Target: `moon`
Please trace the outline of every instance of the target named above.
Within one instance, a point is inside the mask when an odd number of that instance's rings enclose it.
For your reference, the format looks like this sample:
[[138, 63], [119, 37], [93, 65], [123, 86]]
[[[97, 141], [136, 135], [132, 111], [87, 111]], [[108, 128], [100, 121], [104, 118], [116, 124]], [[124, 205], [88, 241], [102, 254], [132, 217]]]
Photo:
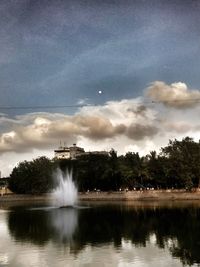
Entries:
[[97, 92], [100, 94], [102, 94], [102, 91], [100, 90]]

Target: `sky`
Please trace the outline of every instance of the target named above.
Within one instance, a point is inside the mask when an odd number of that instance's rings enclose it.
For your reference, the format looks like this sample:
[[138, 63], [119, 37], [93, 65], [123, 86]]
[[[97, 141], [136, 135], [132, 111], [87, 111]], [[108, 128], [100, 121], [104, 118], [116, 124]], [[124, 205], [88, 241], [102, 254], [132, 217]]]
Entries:
[[[199, 115], [200, 111], [200, 39], [200, 2], [196, 0], [67, 0], [0, 0], [0, 170], [3, 176], [7, 176], [20, 161], [29, 160], [44, 155], [52, 158], [60, 142], [69, 146], [74, 143], [85, 148], [86, 151], [116, 149], [120, 155], [130, 151], [145, 155], [154, 150], [159, 151], [160, 147], [167, 145], [170, 139], [181, 139], [188, 135], [198, 141], [200, 137]], [[56, 106], [67, 106], [69, 107], [52, 108]]]

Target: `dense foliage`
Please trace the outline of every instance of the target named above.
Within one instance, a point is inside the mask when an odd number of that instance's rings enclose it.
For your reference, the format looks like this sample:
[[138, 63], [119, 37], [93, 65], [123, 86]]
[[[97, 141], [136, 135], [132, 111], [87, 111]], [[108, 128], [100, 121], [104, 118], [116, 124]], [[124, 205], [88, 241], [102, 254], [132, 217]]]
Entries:
[[54, 170], [59, 166], [64, 173], [67, 169], [73, 169], [73, 175], [79, 191], [96, 190], [108, 191], [110, 190], [131, 189], [160, 188], [185, 188], [189, 190], [200, 185], [200, 142], [195, 142], [192, 138], [186, 137], [182, 141], [174, 140], [170, 140], [168, 146], [161, 148], [160, 155], [153, 151], [147, 155], [142, 157], [137, 153], [129, 152], [122, 156], [117, 156], [117, 152], [112, 149], [108, 155], [98, 154], [89, 154], [83, 155], [76, 160], [50, 160], [45, 157], [38, 158], [30, 162], [25, 161], [19, 164], [13, 171], [10, 177], [9, 188], [16, 193], [40, 193], [49, 192], [55, 185], [52, 174]]
[[22, 194], [27, 193], [31, 194], [44, 193], [51, 191], [55, 185], [52, 174], [55, 167], [54, 168], [55, 164], [52, 161], [45, 157], [42, 157], [35, 159], [32, 161], [26, 161], [19, 163], [19, 165], [13, 169], [9, 179], [9, 188], [14, 192]]

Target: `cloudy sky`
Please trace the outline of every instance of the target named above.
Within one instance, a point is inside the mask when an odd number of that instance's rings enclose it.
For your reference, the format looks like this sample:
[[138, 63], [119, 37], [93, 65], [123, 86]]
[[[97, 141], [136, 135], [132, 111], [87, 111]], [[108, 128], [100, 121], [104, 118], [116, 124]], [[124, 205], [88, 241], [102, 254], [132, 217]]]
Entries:
[[199, 120], [200, 108], [200, 2], [196, 0], [58, 0], [0, 0], [0, 169], [3, 176], [8, 174], [19, 161], [31, 159], [43, 155], [53, 158], [53, 150], [58, 147], [60, 140], [68, 145], [75, 142], [87, 150], [109, 150], [114, 147], [121, 154], [130, 151], [139, 152], [145, 154], [166, 145], [169, 139], [180, 139], [188, 135], [198, 140], [200, 136], [200, 124]]

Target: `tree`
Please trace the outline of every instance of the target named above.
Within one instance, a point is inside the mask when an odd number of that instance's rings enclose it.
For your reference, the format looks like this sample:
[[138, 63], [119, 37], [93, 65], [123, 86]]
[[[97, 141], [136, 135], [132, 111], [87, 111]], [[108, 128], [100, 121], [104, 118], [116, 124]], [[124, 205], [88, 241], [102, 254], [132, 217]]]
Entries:
[[55, 164], [52, 161], [45, 157], [42, 157], [35, 159], [32, 161], [27, 161], [21, 162], [18, 166], [14, 168], [10, 176], [9, 183], [9, 187], [13, 192], [18, 193], [24, 194], [28, 193], [32, 194], [37, 193], [44, 193], [48, 192], [53, 189], [55, 185], [52, 173], [55, 168]]
[[109, 156], [106, 164], [106, 168], [104, 173], [102, 182], [105, 182], [104, 190], [119, 190], [120, 187], [121, 189], [122, 183], [122, 174], [120, 170], [119, 163], [119, 159], [117, 155], [117, 152], [113, 149], [111, 149], [109, 153]]
[[147, 175], [146, 171], [145, 158], [139, 156], [139, 153], [129, 152], [123, 157], [121, 157], [120, 166], [120, 167], [124, 182], [124, 185], [129, 188], [132, 189], [137, 185], [139, 184], [142, 188], [145, 183], [146, 183]]
[[170, 140], [169, 145], [162, 149], [162, 153], [168, 160], [168, 178], [170, 178], [172, 184], [177, 183], [179, 188], [185, 187], [190, 190], [193, 186], [197, 187], [200, 183], [200, 142], [196, 143], [192, 138], [187, 137], [181, 140], [183, 141], [174, 140], [174, 141]]
[[57, 160], [55, 159], [52, 161], [45, 157], [41, 157], [34, 160], [21, 162], [18, 166], [14, 168], [9, 181], [9, 186], [12, 191], [18, 193], [43, 193], [51, 191], [56, 185], [56, 182], [51, 175], [57, 166], [64, 172], [68, 169], [73, 170], [73, 177], [80, 191], [99, 189], [104, 191], [117, 190], [120, 188], [149, 187], [153, 186], [156, 188], [185, 188], [189, 189], [200, 186], [200, 142], [195, 142], [192, 138], [186, 137], [180, 141], [176, 140], [170, 140], [168, 145], [161, 149], [161, 153], [157, 154], [155, 151], [151, 151], [150, 154], [144, 157], [140, 157], [139, 153], [129, 152], [124, 156], [118, 156], [116, 151], [112, 149], [108, 154], [102, 154], [86, 153], [80, 156], [75, 160], [67, 159]]
[[169, 186], [168, 183], [166, 174], [167, 172], [167, 158], [163, 156], [159, 155], [157, 155], [156, 151], [151, 151], [146, 157], [146, 166], [147, 170], [148, 182], [155, 187], [160, 188], [166, 188]]
[[84, 155], [81, 156], [77, 159], [76, 176], [78, 186], [81, 191], [98, 189], [103, 190], [107, 190], [108, 188], [108, 184], [107, 186], [108, 180], [108, 176], [107, 178], [106, 172], [108, 169], [109, 155], [97, 154], [93, 154], [91, 153]]

